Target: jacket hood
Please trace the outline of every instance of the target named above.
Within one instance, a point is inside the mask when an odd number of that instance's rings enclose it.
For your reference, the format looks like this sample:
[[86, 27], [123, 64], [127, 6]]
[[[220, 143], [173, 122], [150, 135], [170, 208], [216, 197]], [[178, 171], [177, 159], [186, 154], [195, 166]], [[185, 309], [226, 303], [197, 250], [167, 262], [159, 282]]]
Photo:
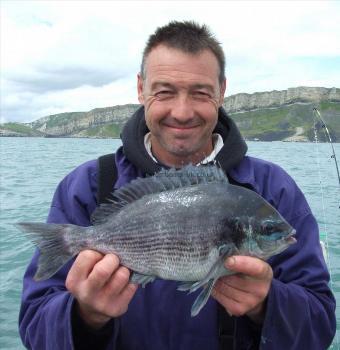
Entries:
[[[144, 137], [149, 131], [145, 121], [144, 108], [142, 105], [131, 117], [124, 126], [121, 136], [123, 144], [123, 151], [128, 160], [144, 173], [152, 175], [161, 170], [164, 166], [155, 162], [150, 156], [144, 146]], [[218, 122], [213, 132], [222, 135], [224, 145], [218, 154], [216, 160], [221, 166], [227, 172], [237, 165], [243, 158], [247, 151], [247, 146], [238, 129], [235, 123], [227, 114], [223, 108], [219, 108]]]

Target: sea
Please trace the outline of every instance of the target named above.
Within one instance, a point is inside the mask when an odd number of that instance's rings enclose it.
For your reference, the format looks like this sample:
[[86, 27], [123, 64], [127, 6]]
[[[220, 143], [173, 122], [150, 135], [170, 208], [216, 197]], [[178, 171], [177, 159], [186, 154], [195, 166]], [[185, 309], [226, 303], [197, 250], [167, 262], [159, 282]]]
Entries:
[[[18, 334], [18, 318], [22, 288], [22, 280], [25, 269], [34, 251], [32, 244], [12, 225], [20, 221], [44, 221], [48, 213], [50, 204], [55, 188], [62, 178], [78, 165], [88, 160], [94, 159], [101, 155], [114, 152], [121, 144], [120, 140], [114, 139], [31, 138], [0, 138], [0, 349], [11, 350], [24, 349]], [[331, 274], [331, 286], [337, 300], [340, 301], [340, 188], [331, 143], [258, 142], [248, 142], [248, 154], [274, 162], [281, 166], [292, 176], [303, 191], [319, 224], [321, 234], [327, 250], [327, 261]], [[330, 349], [340, 349], [340, 332], [338, 332]], [[340, 144], [333, 144], [336, 156], [340, 159]], [[340, 323], [340, 305], [336, 309], [338, 328]]]

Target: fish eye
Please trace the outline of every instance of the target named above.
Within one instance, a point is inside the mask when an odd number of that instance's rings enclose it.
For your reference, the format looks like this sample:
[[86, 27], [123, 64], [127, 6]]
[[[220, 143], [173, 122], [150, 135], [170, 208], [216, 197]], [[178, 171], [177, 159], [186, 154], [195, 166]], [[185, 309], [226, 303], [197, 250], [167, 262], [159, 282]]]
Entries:
[[267, 233], [271, 233], [275, 231], [275, 223], [272, 221], [265, 221], [262, 226], [265, 232]]
[[272, 231], [274, 229], [274, 225], [270, 223], [271, 224], [267, 224], [266, 227], [266, 228], [268, 231]]

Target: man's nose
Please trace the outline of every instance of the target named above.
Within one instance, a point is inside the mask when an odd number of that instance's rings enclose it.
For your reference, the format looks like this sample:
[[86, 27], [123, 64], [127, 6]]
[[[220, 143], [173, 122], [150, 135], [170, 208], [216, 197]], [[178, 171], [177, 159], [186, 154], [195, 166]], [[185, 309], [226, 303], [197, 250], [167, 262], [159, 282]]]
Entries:
[[192, 103], [189, 96], [185, 95], [179, 95], [178, 98], [173, 101], [173, 105], [171, 111], [172, 117], [176, 119], [177, 121], [181, 123], [185, 123], [190, 120], [194, 117], [194, 109]]

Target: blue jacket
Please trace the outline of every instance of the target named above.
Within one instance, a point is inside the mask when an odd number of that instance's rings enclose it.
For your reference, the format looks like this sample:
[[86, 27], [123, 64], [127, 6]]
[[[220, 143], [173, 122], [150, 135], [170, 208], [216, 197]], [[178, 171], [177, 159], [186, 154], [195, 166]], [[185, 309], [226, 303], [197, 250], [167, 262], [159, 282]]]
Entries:
[[[273, 257], [268, 261], [273, 268], [274, 278], [268, 295], [266, 316], [262, 328], [258, 328], [245, 316], [236, 318], [236, 349], [250, 349], [259, 341], [261, 349], [292, 350], [313, 349], [317, 350], [326, 349], [330, 345], [335, 333], [335, 301], [328, 285], [329, 276], [320, 245], [317, 224], [303, 195], [293, 180], [279, 167], [271, 163], [250, 157], [243, 156], [241, 161], [228, 172], [228, 176], [235, 182], [253, 189], [271, 203], [296, 230], [296, 243], [280, 254]], [[128, 312], [118, 319], [112, 320], [102, 332], [107, 341], [104, 349], [178, 350], [182, 349], [213, 350], [218, 349], [217, 303], [212, 297], [196, 317], [190, 317], [190, 310], [197, 293], [190, 295], [176, 290], [177, 282], [157, 280], [144, 288], [139, 288], [129, 306]], [[21, 308], [19, 320], [21, 338], [26, 347], [32, 349], [72, 349], [76, 335], [92, 332], [75, 318], [73, 310], [74, 298], [65, 288], [65, 280], [73, 260], [68, 263], [52, 277], [46, 281], [34, 282], [33, 277], [37, 267], [38, 252], [37, 250], [25, 274]], [[90, 216], [97, 205], [97, 161], [90, 161], [80, 166], [63, 179], [55, 193], [48, 218], [49, 223], [71, 223], [83, 226], [90, 226]], [[127, 158], [122, 148], [115, 154], [118, 173], [117, 188], [144, 174]], [[100, 339], [100, 333], [93, 335], [94, 339]]]

